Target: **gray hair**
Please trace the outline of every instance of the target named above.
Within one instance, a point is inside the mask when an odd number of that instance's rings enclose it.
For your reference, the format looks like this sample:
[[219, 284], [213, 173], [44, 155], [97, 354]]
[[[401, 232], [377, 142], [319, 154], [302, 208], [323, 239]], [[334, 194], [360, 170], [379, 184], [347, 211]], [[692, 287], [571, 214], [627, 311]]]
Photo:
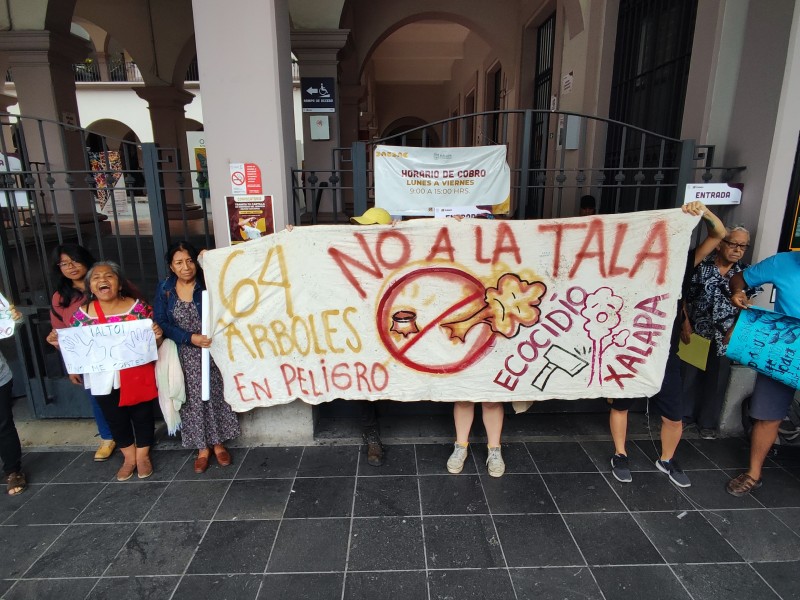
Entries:
[[742, 225], [737, 225], [730, 227], [726, 227], [726, 237], [735, 232], [740, 231], [746, 233], [749, 239], [751, 236], [749, 230]]
[[117, 277], [119, 281], [121, 296], [131, 296], [128, 283], [124, 276], [120, 265], [113, 261], [100, 261], [95, 263], [88, 270], [85, 276], [88, 297], [91, 301], [95, 297], [90, 288], [90, 284], [91, 278], [97, 267], [105, 267], [110, 268]]

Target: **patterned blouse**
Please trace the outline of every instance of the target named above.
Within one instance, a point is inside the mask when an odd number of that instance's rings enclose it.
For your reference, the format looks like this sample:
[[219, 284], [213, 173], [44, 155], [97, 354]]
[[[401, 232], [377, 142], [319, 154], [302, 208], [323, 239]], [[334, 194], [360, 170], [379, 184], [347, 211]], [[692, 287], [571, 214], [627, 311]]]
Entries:
[[[142, 300], [136, 300], [133, 306], [125, 313], [117, 315], [106, 315], [106, 322], [111, 323], [125, 321], [132, 321], [153, 318], [153, 311], [151, 306]], [[99, 318], [89, 316], [81, 306], [74, 314], [70, 322], [71, 326], [95, 325], [100, 323]]]
[[[713, 342], [718, 356], [724, 356], [727, 346], [722, 340], [733, 325], [739, 310], [730, 303], [731, 292], [729, 285], [731, 277], [745, 269], [748, 266], [740, 261], [731, 266], [726, 275], [722, 275], [714, 262], [718, 252], [714, 251], [697, 265], [692, 275], [686, 296], [686, 309], [692, 327], [696, 333]], [[746, 288], [747, 297], [751, 298], [761, 292], [762, 288]]]

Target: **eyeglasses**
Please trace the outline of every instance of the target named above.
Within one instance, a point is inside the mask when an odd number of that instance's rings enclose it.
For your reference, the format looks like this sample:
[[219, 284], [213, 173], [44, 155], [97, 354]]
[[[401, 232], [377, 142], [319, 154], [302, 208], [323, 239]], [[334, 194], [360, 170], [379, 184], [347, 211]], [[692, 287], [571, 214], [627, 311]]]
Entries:
[[738, 249], [744, 251], [748, 248], [749, 248], [749, 244], [740, 244], [728, 241], [729, 240], [720, 240], [730, 247], [734, 249]]
[[81, 263], [74, 261], [65, 261], [57, 263], [57, 266], [63, 269], [64, 268], [70, 268], [81, 264]]

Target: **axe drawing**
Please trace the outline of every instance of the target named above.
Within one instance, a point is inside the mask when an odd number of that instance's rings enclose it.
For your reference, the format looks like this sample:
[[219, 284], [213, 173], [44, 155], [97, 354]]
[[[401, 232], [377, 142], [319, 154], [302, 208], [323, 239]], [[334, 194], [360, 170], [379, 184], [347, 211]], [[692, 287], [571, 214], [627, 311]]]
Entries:
[[550, 375], [557, 369], [563, 370], [572, 378], [588, 365], [587, 361], [571, 353], [559, 346], [553, 345], [544, 354], [547, 363], [537, 375], [531, 385], [543, 392]]

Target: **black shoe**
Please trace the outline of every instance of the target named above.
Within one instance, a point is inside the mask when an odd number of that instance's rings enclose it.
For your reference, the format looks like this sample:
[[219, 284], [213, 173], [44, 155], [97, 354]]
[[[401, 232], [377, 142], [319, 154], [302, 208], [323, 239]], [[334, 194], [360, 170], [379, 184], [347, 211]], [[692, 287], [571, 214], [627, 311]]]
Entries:
[[690, 487], [691, 483], [689, 478], [680, 467], [674, 458], [668, 461], [664, 461], [659, 459], [655, 461], [656, 467], [662, 472], [668, 475], [671, 481], [676, 485], [683, 488]]
[[628, 457], [622, 454], [615, 454], [611, 459], [612, 474], [618, 481], [626, 483], [632, 482], [632, 476], [630, 471]]
[[699, 428], [699, 434], [702, 439], [707, 440], [713, 440], [717, 439], [717, 433], [715, 429], [707, 428]]
[[377, 429], [373, 428], [362, 433], [362, 436], [365, 444], [367, 445], [367, 460], [369, 465], [378, 467], [383, 465], [384, 459], [384, 450]]

